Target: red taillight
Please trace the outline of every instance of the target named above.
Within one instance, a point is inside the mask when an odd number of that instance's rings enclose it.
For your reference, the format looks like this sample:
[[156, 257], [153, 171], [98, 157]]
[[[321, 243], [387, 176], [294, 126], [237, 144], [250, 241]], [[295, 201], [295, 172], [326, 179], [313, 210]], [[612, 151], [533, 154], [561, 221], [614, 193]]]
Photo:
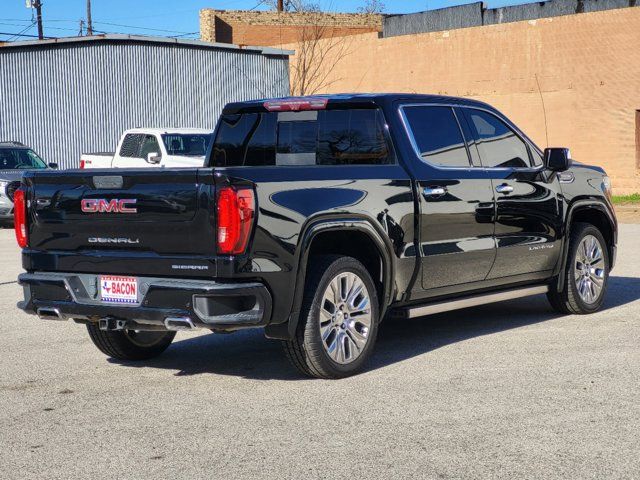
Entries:
[[86, 168], [85, 167], [85, 161], [86, 160], [82, 159], [81, 158], [79, 168], [82, 169]]
[[324, 98], [313, 98], [310, 97], [306, 98], [293, 98], [282, 100], [272, 100], [264, 102], [264, 107], [269, 111], [294, 111], [317, 110], [322, 110], [326, 108], [328, 99]]
[[255, 213], [255, 199], [253, 190], [244, 188], [240, 189], [236, 189], [232, 187], [223, 187], [219, 192], [217, 198], [217, 249], [219, 254], [240, 254], [245, 252], [250, 237], [253, 220]]
[[25, 248], [28, 244], [27, 221], [27, 206], [26, 202], [25, 191], [21, 189], [16, 190], [14, 196], [14, 225], [17, 242], [21, 248]]

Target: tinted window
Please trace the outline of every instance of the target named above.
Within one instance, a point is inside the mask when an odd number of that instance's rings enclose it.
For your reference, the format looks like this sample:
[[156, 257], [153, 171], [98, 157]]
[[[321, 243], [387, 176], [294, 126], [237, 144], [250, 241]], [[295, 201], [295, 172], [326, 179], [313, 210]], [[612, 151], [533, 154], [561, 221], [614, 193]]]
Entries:
[[317, 139], [317, 121], [284, 121], [278, 123], [278, 136], [277, 153], [315, 153], [317, 147], [316, 143]]
[[528, 149], [525, 143], [503, 122], [492, 114], [478, 110], [466, 109], [466, 114], [469, 118], [469, 122], [477, 137], [477, 143], [483, 166], [488, 167], [502, 167], [521, 168], [530, 166]]
[[242, 166], [275, 165], [275, 150], [276, 128], [274, 114], [244, 114], [240, 115], [225, 115], [221, 117], [216, 140], [212, 152], [212, 166]]
[[45, 162], [32, 151], [27, 149], [20, 149], [0, 148], [0, 169], [42, 169], [46, 168]]
[[410, 106], [403, 109], [420, 154], [423, 159], [434, 164], [450, 167], [470, 167], [469, 159], [463, 137], [458, 123], [452, 108], [448, 107], [426, 106]]
[[212, 165], [217, 166], [282, 165], [384, 164], [393, 162], [385, 140], [382, 118], [378, 110], [340, 110], [270, 113], [257, 113], [222, 116], [212, 151]]
[[379, 109], [365, 110], [355, 110], [332, 110], [319, 112], [318, 121], [318, 148], [317, 163], [323, 165], [360, 164], [384, 164], [393, 163], [385, 139], [381, 115]]

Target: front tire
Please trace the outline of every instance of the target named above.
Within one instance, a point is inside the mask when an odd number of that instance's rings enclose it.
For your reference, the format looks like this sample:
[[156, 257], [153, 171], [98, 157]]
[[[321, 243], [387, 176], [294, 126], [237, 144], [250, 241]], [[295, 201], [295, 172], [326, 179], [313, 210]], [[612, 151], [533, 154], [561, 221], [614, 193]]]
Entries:
[[595, 312], [601, 308], [607, 288], [610, 267], [610, 263], [607, 245], [601, 232], [593, 225], [586, 223], [577, 223], [572, 226], [569, 242], [568, 257], [564, 271], [559, 274], [564, 276], [564, 285], [560, 292], [557, 288], [557, 279], [551, 285], [547, 296], [552, 306], [559, 312], [565, 314], [587, 314]]
[[87, 324], [87, 329], [91, 339], [95, 345], [101, 352], [110, 357], [122, 360], [132, 361], [139, 360], [147, 360], [156, 357], [165, 351], [173, 341], [176, 332], [168, 331], [141, 331], [139, 332], [130, 330], [112, 331], [106, 331], [100, 330], [97, 324]]
[[370, 275], [366, 268], [356, 258], [327, 255], [313, 258], [307, 273], [303, 303], [296, 335], [293, 340], [284, 342], [285, 353], [293, 365], [302, 373], [308, 376], [328, 379], [343, 378], [354, 374], [360, 370], [371, 355], [377, 335], [379, 319], [379, 308], [376, 290]]

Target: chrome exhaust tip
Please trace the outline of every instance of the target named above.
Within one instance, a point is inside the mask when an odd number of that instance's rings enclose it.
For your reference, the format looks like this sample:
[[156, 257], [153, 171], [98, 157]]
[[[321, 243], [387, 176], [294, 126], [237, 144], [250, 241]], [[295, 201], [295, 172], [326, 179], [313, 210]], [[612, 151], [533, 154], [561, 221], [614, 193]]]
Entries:
[[164, 321], [165, 328], [168, 330], [173, 331], [192, 330], [196, 328], [192, 320], [188, 317], [167, 317]]
[[60, 313], [59, 309], [50, 307], [41, 307], [36, 310], [36, 313], [39, 318], [43, 320], [66, 320]]

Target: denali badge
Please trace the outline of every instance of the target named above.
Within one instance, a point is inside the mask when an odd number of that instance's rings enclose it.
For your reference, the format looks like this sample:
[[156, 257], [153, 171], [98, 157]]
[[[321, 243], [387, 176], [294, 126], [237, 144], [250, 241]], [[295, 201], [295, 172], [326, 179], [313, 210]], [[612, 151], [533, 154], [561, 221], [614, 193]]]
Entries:
[[88, 240], [89, 243], [113, 244], [139, 244], [139, 239], [122, 238], [114, 237], [89, 237]]
[[103, 199], [81, 199], [81, 211], [87, 213], [137, 213], [137, 208], [129, 205], [135, 205], [137, 201], [136, 199], [113, 199], [109, 200]]

